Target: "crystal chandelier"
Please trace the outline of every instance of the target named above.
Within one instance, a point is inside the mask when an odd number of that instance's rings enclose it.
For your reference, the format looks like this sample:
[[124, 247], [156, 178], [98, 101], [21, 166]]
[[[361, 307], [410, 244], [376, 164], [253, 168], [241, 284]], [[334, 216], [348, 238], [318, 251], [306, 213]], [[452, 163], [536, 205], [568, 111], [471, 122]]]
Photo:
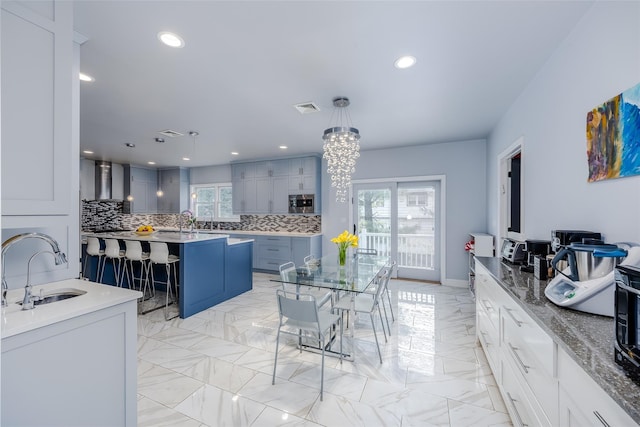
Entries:
[[324, 153], [323, 158], [327, 159], [328, 163], [327, 171], [331, 177], [331, 185], [336, 188], [336, 201], [345, 202], [347, 195], [347, 190], [351, 181], [351, 174], [355, 172], [355, 167], [356, 159], [360, 156], [359, 151], [359, 143], [360, 135], [358, 129], [351, 127], [349, 115], [346, 108], [350, 103], [348, 98], [344, 97], [337, 97], [333, 99], [334, 111], [334, 116], [337, 112], [337, 126], [326, 129], [323, 136], [324, 144]]

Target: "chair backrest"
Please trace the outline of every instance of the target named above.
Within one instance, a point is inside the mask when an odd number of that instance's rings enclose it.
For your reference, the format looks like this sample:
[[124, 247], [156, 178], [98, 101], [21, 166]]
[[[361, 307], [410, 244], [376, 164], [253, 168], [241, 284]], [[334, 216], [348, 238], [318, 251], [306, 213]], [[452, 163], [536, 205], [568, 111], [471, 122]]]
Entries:
[[377, 250], [372, 248], [356, 248], [356, 254], [376, 255], [378, 254]]
[[112, 258], [116, 258], [120, 257], [120, 245], [118, 240], [116, 239], [105, 239], [105, 255], [108, 257]]
[[282, 324], [285, 318], [294, 326], [300, 329], [320, 332], [319, 316], [315, 296], [308, 294], [298, 294], [278, 289], [276, 292], [281, 323]]
[[376, 291], [374, 295], [374, 306], [387, 286], [390, 275], [391, 269], [385, 268], [380, 275], [376, 276], [376, 287], [377, 285]]
[[86, 252], [87, 254], [92, 256], [96, 256], [100, 255], [100, 240], [96, 237], [87, 237], [87, 245]]
[[126, 248], [125, 257], [130, 260], [137, 261], [142, 261], [142, 246], [140, 241], [134, 240], [125, 240], [125, 244]]
[[150, 259], [152, 263], [166, 264], [169, 260], [169, 252], [167, 243], [163, 242], [150, 242]]
[[294, 262], [287, 262], [287, 263], [280, 265], [279, 269], [281, 278], [281, 280], [286, 282], [297, 283], [297, 271]]

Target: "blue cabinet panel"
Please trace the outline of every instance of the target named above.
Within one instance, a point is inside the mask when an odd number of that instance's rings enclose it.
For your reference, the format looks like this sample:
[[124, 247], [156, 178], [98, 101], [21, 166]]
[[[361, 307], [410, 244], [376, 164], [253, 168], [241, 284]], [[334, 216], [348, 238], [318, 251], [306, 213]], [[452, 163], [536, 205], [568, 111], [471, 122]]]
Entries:
[[227, 246], [225, 273], [225, 282], [227, 286], [227, 298], [231, 298], [252, 289], [252, 280], [253, 276], [252, 272], [253, 264], [252, 260], [253, 242], [231, 245]]
[[180, 287], [180, 310], [182, 318], [186, 318], [194, 314], [226, 300], [224, 275], [225, 267], [225, 253], [226, 239], [217, 239], [180, 245], [180, 269], [179, 282], [186, 285]]

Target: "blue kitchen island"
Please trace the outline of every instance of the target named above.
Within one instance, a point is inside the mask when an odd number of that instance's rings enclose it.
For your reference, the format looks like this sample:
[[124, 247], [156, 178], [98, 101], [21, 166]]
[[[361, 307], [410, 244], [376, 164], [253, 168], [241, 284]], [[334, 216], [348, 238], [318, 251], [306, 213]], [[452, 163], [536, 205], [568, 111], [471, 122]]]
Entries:
[[[126, 231], [106, 233], [83, 233], [87, 237], [91, 236], [103, 239], [113, 238], [119, 240], [123, 249], [125, 240], [138, 240], [142, 242], [143, 250], [149, 250], [145, 242], [164, 242], [168, 244], [170, 253], [179, 256], [178, 271], [179, 293], [179, 317], [186, 318], [252, 289], [253, 249], [253, 239], [235, 239], [223, 234], [195, 233], [184, 233], [169, 231], [160, 231], [148, 236], [141, 236], [133, 232]], [[115, 285], [112, 263], [107, 259], [103, 282]], [[84, 258], [88, 264], [89, 278], [94, 281], [97, 264], [95, 257]], [[155, 269], [156, 277], [164, 277], [164, 267]]]

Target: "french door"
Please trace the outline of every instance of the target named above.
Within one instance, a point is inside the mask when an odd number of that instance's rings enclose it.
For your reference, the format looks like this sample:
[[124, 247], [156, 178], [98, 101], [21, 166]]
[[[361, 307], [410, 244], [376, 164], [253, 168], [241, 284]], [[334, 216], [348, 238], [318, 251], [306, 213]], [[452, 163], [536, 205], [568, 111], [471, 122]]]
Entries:
[[393, 182], [353, 184], [353, 228], [359, 239], [359, 246], [363, 248], [372, 248], [396, 261], [398, 265], [397, 277], [440, 282], [440, 181]]

